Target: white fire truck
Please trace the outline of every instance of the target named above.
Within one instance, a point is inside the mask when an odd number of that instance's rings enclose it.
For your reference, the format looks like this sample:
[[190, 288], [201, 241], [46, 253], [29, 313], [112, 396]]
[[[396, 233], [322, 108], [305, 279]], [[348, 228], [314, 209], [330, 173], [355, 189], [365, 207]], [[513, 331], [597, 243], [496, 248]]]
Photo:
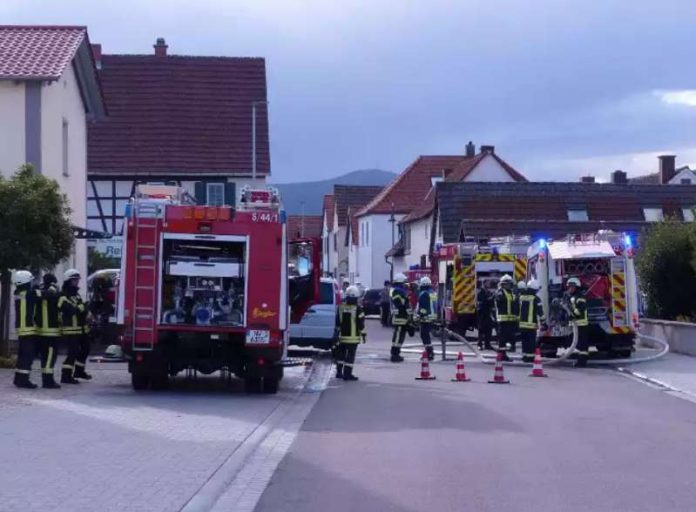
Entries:
[[282, 361], [286, 348], [290, 316], [300, 318], [319, 294], [319, 246], [309, 239], [288, 243], [285, 218], [277, 191], [271, 187], [256, 190], [245, 187], [241, 192], [241, 207], [197, 205], [181, 187], [141, 184], [127, 209], [119, 294], [118, 321], [123, 330], [123, 348], [128, 357], [133, 389], [166, 387], [169, 377], [183, 371], [196, 371], [205, 374], [223, 370], [244, 379], [247, 389], [275, 393], [283, 374]]
[[568, 347], [572, 341], [572, 329], [568, 313], [563, 303], [566, 283], [570, 277], [577, 277], [581, 281], [587, 302], [590, 327], [590, 345], [600, 351], [616, 357], [629, 357], [632, 351], [638, 322], [638, 289], [633, 257], [634, 248], [630, 235], [606, 231], [596, 233], [569, 235], [561, 240], [539, 240], [532, 244], [528, 250], [527, 279], [536, 278], [540, 284], [540, 296], [548, 321], [548, 330], [540, 332], [542, 353], [546, 358], [555, 356], [558, 347]]

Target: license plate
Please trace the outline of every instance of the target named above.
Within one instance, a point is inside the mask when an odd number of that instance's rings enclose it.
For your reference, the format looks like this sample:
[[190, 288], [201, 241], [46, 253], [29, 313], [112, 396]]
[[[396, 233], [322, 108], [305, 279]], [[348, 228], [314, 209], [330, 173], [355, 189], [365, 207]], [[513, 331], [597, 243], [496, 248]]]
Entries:
[[267, 330], [248, 330], [246, 334], [246, 344], [268, 344], [270, 341], [270, 332]]

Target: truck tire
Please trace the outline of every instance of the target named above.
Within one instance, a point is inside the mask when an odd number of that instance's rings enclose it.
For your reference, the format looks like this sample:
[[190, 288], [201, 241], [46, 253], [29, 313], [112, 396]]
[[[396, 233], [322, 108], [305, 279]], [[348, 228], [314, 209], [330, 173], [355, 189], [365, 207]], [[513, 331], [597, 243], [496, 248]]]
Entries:
[[134, 390], [139, 391], [145, 390], [149, 388], [150, 382], [150, 377], [144, 374], [140, 374], [133, 373], [131, 376], [132, 386]]
[[277, 394], [279, 387], [279, 379], [273, 377], [263, 378], [263, 384], [262, 389], [264, 394]]
[[262, 385], [262, 379], [257, 377], [247, 377], [244, 379], [245, 389], [246, 393], [257, 393], [261, 391]]

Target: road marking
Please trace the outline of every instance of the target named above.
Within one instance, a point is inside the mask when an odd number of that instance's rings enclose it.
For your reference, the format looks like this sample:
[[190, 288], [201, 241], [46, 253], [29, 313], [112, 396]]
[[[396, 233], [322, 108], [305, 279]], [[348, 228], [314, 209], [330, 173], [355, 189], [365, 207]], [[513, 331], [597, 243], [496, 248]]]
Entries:
[[616, 369], [620, 375], [653, 388], [667, 393], [672, 396], [696, 403], [696, 394], [695, 394], [683, 389], [677, 388], [669, 384], [641, 373], [629, 369], [624, 367], [617, 367]]
[[331, 361], [327, 359], [318, 359], [314, 364], [305, 381], [295, 388], [294, 393], [277, 406], [234, 451], [187, 503], [180, 512], [204, 512], [215, 511], [236, 512], [251, 512], [256, 506], [278, 465], [288, 451], [307, 416], [319, 398], [321, 391], [325, 389], [331, 376]]

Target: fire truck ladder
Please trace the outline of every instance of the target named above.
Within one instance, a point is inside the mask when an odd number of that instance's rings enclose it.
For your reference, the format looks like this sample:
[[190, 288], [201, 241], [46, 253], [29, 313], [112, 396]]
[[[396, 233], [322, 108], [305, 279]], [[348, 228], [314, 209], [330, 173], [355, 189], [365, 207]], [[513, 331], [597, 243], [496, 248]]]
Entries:
[[159, 221], [165, 206], [159, 203], [143, 201], [136, 198], [134, 202], [135, 257], [134, 315], [132, 342], [132, 351], [153, 351], [155, 343], [157, 316], [157, 276], [159, 249]]

